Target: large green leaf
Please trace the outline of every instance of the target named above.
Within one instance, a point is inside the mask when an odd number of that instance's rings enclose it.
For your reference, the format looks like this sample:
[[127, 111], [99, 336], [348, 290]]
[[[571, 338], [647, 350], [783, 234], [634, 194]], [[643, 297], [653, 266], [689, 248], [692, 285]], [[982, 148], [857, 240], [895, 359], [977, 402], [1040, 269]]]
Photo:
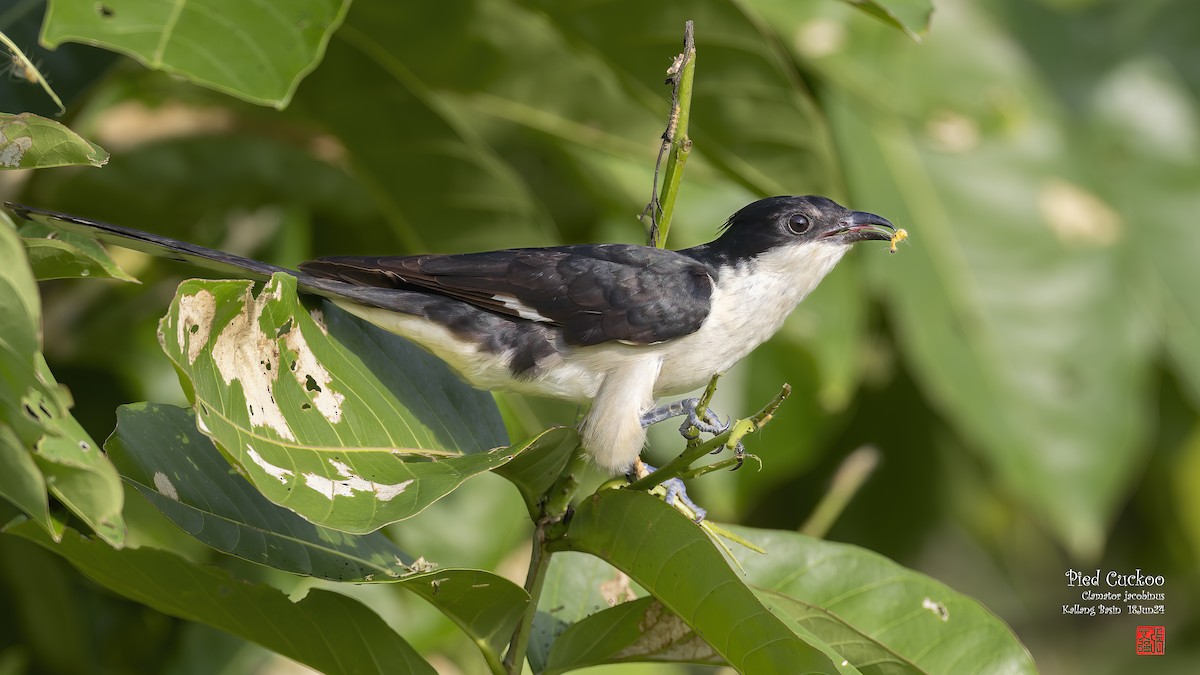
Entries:
[[0, 112], [0, 169], [19, 169], [44, 168], [79, 165], [102, 166], [107, 163], [109, 156], [102, 148], [88, 141], [58, 122], [28, 113], [13, 114]]
[[40, 300], [31, 270], [25, 260], [22, 244], [6, 215], [0, 213], [0, 258], [10, 262], [0, 269], [0, 427], [0, 448], [9, 471], [0, 480], [0, 492], [51, 532], [45, 488], [114, 547], [122, 545], [126, 528], [121, 517], [122, 495], [119, 477], [100, 449], [70, 414], [71, 396], [57, 384], [40, 351]]
[[302, 78], [316, 67], [332, 32], [337, 28], [350, 4], [349, 0], [265, 0], [256, 3], [237, 0], [178, 0], [172, 3], [153, 0], [115, 0], [92, 3], [51, 0], [42, 32], [41, 41], [52, 47], [68, 40], [109, 48], [132, 56], [150, 68], [161, 69], [249, 101], [285, 108]]
[[796, 671], [846, 672], [826, 652], [829, 646], [790, 628], [768, 610], [728, 565], [721, 553], [696, 524], [651, 494], [624, 490], [604, 490], [581, 502], [565, 538], [551, 544], [554, 549], [588, 552], [610, 562], [655, 596], [668, 610], [679, 617], [740, 672], [770, 672], [781, 663]]
[[160, 342], [192, 390], [198, 425], [270, 500], [293, 510], [315, 523], [349, 532], [365, 533], [415, 514], [472, 476], [508, 462], [521, 448], [507, 448], [504, 430], [491, 397], [466, 386], [440, 361], [406, 341], [356, 319], [328, 303], [311, 313], [300, 305], [295, 293], [295, 278], [283, 273], [275, 275], [255, 297], [250, 281], [189, 281], [182, 283], [159, 330]]
[[63, 557], [93, 581], [121, 595], [171, 615], [204, 623], [257, 643], [326, 673], [435, 673], [434, 669], [380, 618], [357, 601], [331, 591], [313, 590], [296, 603], [275, 588], [238, 579], [227, 571], [215, 567], [196, 565], [170, 553], [146, 548], [117, 550], [68, 528], [61, 542], [56, 544], [30, 522], [8, 527], [6, 531], [30, 540]]
[[187, 410], [171, 406], [141, 403], [119, 408], [117, 429], [104, 447], [123, 476], [178, 526], [217, 550], [285, 571], [343, 582], [391, 582], [426, 599], [467, 632], [496, 664], [528, 601], [528, 594], [510, 581], [484, 570], [441, 568], [423, 560], [417, 563], [379, 532], [358, 536], [315, 525], [274, 504], [233, 472], [210, 440], [197, 430], [194, 416]]
[[742, 559], [747, 581], [778, 616], [786, 616], [834, 647], [863, 673], [1037, 673], [1032, 658], [1005, 623], [974, 600], [933, 579], [904, 568], [878, 554], [853, 546], [823, 541], [795, 533], [734, 527], [735, 532], [766, 550], [767, 554], [747, 556]]

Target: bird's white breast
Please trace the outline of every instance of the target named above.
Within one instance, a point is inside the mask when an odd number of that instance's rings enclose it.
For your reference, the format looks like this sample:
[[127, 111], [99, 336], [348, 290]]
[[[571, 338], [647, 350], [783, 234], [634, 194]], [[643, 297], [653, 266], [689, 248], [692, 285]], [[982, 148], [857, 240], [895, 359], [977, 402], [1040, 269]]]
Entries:
[[731, 270], [725, 270], [714, 288], [710, 313], [698, 331], [670, 343], [664, 354], [664, 362], [655, 391], [656, 396], [679, 393], [704, 385], [714, 373], [722, 373], [776, 333], [792, 310], [812, 291], [848, 250], [848, 246], [817, 242], [772, 250]]

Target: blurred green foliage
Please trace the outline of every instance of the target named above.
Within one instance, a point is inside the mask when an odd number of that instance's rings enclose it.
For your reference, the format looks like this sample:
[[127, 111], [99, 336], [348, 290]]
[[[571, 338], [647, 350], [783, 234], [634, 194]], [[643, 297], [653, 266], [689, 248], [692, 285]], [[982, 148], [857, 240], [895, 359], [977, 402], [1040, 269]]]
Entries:
[[[886, 216], [913, 234], [895, 257], [864, 249], [844, 261], [774, 339], [724, 377], [715, 407], [725, 414], [748, 414], [787, 381], [796, 391], [769, 428], [749, 441], [765, 469], [708, 475], [691, 489], [717, 519], [788, 530], [801, 527], [847, 455], [863, 443], [878, 446], [882, 462], [826, 536], [871, 548], [981, 601], [1014, 627], [1045, 673], [1146, 673], [1133, 651], [1134, 625], [1166, 623], [1169, 643], [1154, 672], [1184, 672], [1200, 658], [1200, 508], [1193, 488], [1200, 480], [1200, 230], [1187, 221], [1200, 205], [1200, 5], [1186, 0], [938, 0], [927, 32], [920, 3], [771, 0], [571, 3], [546, 0], [450, 0], [433, 4], [357, 0], [285, 111], [262, 109], [76, 44], [48, 53], [27, 44], [44, 18], [42, 4], [25, 0], [0, 11], [0, 27], [32, 57], [69, 107], [64, 123], [112, 153], [107, 167], [0, 175], [0, 197], [168, 234], [284, 265], [337, 253], [449, 251], [596, 241], [637, 242], [667, 104], [661, 81], [686, 19], [694, 20], [699, 51], [691, 123], [692, 150], [672, 230], [673, 248], [708, 240], [727, 215], [759, 195], [818, 193]], [[0, 538], [0, 664], [30, 663], [32, 672], [77, 673], [198, 671], [184, 653], [228, 654], [229, 663], [263, 663], [262, 651], [114, 598], [23, 540]], [[118, 254], [145, 285], [44, 281], [44, 350], [56, 378], [74, 392], [74, 414], [94, 439], [113, 431], [117, 404], [146, 400], [184, 404], [174, 372], [154, 341], [155, 328], [186, 268]], [[480, 477], [392, 533], [402, 548], [448, 564], [523, 572], [525, 504], [502, 480]], [[1079, 600], [1062, 576], [1068, 568], [1151, 572], [1167, 577], [1166, 617], [1064, 617], [1060, 606]], [[448, 620], [407, 598], [363, 591], [361, 597], [424, 654], [441, 653], [466, 672], [481, 672], [482, 662]], [[575, 417], [572, 405], [509, 397], [499, 400], [514, 440]], [[31, 83], [0, 80], [0, 110], [51, 115], [56, 110]], [[660, 459], [678, 450], [671, 430], [654, 430], [651, 455]], [[856, 9], [855, 5], [888, 9], [922, 41]]]

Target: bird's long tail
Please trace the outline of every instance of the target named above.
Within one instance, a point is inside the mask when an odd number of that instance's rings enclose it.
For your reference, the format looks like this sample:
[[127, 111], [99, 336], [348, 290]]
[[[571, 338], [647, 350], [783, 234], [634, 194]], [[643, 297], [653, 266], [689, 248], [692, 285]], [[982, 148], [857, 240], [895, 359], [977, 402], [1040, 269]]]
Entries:
[[422, 298], [417, 294], [399, 290], [364, 286], [318, 277], [304, 272], [278, 266], [147, 232], [43, 209], [5, 202], [7, 208], [22, 218], [60, 230], [81, 234], [103, 242], [190, 264], [209, 270], [242, 278], [266, 280], [273, 274], [282, 272], [297, 277], [299, 288], [307, 292], [335, 299], [347, 299], [357, 303], [414, 314], [414, 304], [423, 305]]

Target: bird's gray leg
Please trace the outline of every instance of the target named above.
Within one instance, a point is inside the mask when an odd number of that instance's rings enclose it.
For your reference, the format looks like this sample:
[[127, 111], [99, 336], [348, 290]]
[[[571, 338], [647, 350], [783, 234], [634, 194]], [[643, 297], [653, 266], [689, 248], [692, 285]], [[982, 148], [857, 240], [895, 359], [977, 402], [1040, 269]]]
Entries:
[[[665, 503], [672, 506], [677, 499], [695, 513], [695, 522], [699, 523], [703, 521], [706, 515], [706, 510], [694, 503], [687, 495], [685, 486], [681, 478], [675, 477], [663, 482], [662, 486], [666, 489]], [[658, 469], [642, 461], [641, 465], [649, 475]], [[641, 477], [630, 474], [631, 479]]]
[[[729, 428], [729, 421], [722, 422], [719, 418], [711, 409], [707, 409], [703, 415], [698, 412], [699, 398], [688, 398], [653, 408], [641, 414], [641, 423], [644, 428], [673, 417], [686, 416], [685, 422], [681, 425], [680, 432], [686, 439], [692, 436], [686, 431], [693, 427], [702, 432], [715, 435], [722, 433]], [[705, 418], [714, 420], [711, 424]]]

